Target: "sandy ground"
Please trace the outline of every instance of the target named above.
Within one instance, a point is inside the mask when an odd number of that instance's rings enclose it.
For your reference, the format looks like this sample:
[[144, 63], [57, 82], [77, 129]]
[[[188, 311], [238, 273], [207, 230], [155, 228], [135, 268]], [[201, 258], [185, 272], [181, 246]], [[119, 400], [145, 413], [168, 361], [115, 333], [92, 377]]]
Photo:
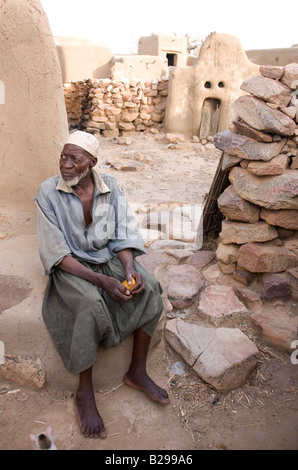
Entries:
[[[133, 450], [185, 450], [191, 453], [197, 450], [217, 450], [298, 449], [298, 399], [298, 366], [291, 364], [290, 356], [267, 345], [251, 330], [250, 325], [243, 324], [242, 329], [260, 348], [260, 358], [256, 369], [244, 387], [224, 395], [219, 394], [203, 382], [186, 365], [184, 376], [173, 378], [172, 365], [182, 359], [162, 340], [152, 352], [148, 362], [148, 370], [152, 377], [169, 391], [171, 402], [167, 407], [153, 403], [143, 394], [124, 385], [120, 376], [117, 386], [109, 389], [105, 387], [104, 375], [110, 372], [105, 370], [96, 392], [98, 407], [108, 429], [108, 439], [87, 439], [80, 434], [75, 418], [73, 404], [73, 390], [47, 386], [40, 390], [8, 381], [0, 376], [0, 392], [7, 387], [8, 393], [0, 393], [0, 449], [29, 450], [33, 447], [28, 435], [45, 431], [47, 424], [51, 424], [56, 445], [60, 450], [128, 450], [133, 454]], [[178, 149], [169, 148], [162, 134], [155, 136], [130, 137], [134, 142], [128, 147], [118, 145], [111, 139], [101, 139], [102, 159], [98, 165], [99, 169], [116, 177], [130, 203], [140, 203], [150, 200], [165, 200], [186, 202], [196, 204], [202, 203], [204, 196], [208, 191], [218, 164], [219, 152], [212, 150], [203, 150], [196, 144], [190, 143]], [[151, 157], [154, 165], [145, 164], [141, 172], [119, 171], [106, 165], [107, 160], [118, 159], [122, 161], [124, 152], [134, 150]], [[6, 213], [10, 224], [1, 226], [1, 232], [7, 230], [9, 237], [19, 237], [20, 226], [25, 234], [35, 234], [35, 213], [14, 213], [10, 210]], [[149, 251], [145, 261], [152, 270], [158, 262], [158, 255]], [[0, 212], [5, 214], [5, 206]]]

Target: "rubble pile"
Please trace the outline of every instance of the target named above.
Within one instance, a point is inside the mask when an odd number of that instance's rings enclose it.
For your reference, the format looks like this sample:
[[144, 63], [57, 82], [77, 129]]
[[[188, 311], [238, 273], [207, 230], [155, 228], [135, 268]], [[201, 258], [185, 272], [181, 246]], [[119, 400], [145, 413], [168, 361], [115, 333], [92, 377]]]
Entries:
[[261, 75], [244, 82], [240, 88], [249, 94], [240, 97], [232, 105], [236, 115], [228, 130], [218, 133], [214, 138], [214, 145], [224, 152], [222, 169], [229, 172], [230, 184], [218, 199], [218, 206], [224, 217], [222, 224], [217, 255], [220, 267], [224, 273], [232, 274], [235, 279], [247, 287], [257, 279], [261, 282], [260, 293], [262, 299], [267, 300], [288, 298], [292, 295], [294, 299], [298, 298], [298, 128], [298, 99], [298, 64], [290, 64], [284, 67], [268, 66], [260, 66]]
[[168, 79], [157, 79], [150, 82], [140, 81], [121, 82], [108, 79], [91, 79], [83, 81], [69, 82], [64, 85], [65, 101], [70, 128], [79, 128], [91, 133], [98, 133], [105, 137], [116, 137], [120, 135], [127, 135], [145, 131], [152, 128], [159, 128], [163, 122], [168, 91]]

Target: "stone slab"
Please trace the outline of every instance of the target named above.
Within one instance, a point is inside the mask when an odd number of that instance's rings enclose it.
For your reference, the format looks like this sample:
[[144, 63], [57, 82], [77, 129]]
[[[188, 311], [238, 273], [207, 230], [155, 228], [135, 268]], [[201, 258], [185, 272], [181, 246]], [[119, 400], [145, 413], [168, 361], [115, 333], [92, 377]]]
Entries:
[[233, 287], [220, 285], [212, 285], [207, 287], [202, 294], [198, 307], [199, 316], [211, 322], [215, 325], [218, 326], [231, 319], [231, 318], [235, 319], [244, 314], [248, 314], [248, 311], [243, 303], [238, 298], [233, 289]]
[[243, 386], [248, 377], [256, 366], [258, 357], [258, 350], [255, 344], [242, 332], [237, 328], [209, 328], [185, 322], [180, 319], [175, 319], [167, 322], [165, 329], [165, 338], [177, 353], [190, 365], [200, 378], [209, 384], [221, 393], [225, 393]]

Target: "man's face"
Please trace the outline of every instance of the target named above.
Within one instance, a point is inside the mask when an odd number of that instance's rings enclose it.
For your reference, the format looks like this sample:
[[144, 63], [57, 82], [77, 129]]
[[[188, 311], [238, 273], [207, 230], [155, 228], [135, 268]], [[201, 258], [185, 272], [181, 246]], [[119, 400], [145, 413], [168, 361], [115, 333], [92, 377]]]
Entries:
[[86, 176], [94, 165], [94, 159], [83, 149], [75, 145], [71, 144], [66, 144], [63, 149], [60, 158], [59, 164], [61, 175], [64, 180], [68, 185], [73, 186], [77, 184], [82, 178]]

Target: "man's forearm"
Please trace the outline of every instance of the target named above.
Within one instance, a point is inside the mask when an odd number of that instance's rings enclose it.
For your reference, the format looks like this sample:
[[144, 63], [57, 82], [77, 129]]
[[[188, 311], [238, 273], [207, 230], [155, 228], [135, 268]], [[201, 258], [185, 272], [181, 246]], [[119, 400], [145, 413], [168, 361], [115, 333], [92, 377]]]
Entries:
[[133, 254], [132, 249], [124, 249], [122, 250], [117, 252], [118, 257], [125, 269], [129, 268], [133, 268]]
[[69, 273], [79, 277], [93, 283], [100, 287], [100, 280], [104, 275], [99, 274], [94, 272], [90, 269], [87, 268], [74, 258], [70, 256], [65, 256], [62, 260], [57, 267], [62, 270]]

